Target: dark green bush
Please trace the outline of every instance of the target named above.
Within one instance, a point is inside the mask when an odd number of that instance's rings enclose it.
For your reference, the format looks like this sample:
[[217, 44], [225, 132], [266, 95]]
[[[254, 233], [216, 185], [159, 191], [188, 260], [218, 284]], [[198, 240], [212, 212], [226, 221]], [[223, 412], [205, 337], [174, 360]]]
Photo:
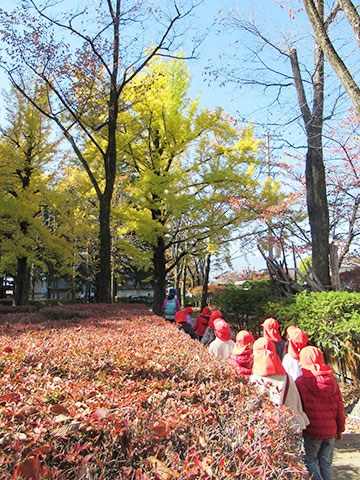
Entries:
[[7, 305], [2, 305], [4, 306], [0, 306], [0, 314], [9, 314], [22, 313], [26, 313], [35, 312], [35, 310], [34, 306], [26, 305], [19, 306]]
[[1, 298], [0, 301], [0, 306], [9, 306], [13, 305], [13, 299], [11, 298]]
[[279, 322], [283, 330], [289, 325], [295, 324], [301, 328], [307, 333], [310, 343], [314, 343], [321, 348], [329, 348], [339, 356], [344, 353], [346, 348], [348, 348], [348, 341], [360, 335], [360, 293], [351, 292], [313, 292], [309, 294], [301, 293], [290, 299], [279, 299], [275, 301], [268, 302], [264, 309], [265, 316], [274, 316]]
[[214, 304], [221, 310], [227, 320], [234, 325], [234, 328], [240, 329], [245, 328], [256, 334], [260, 323], [259, 320], [264, 318], [264, 309], [270, 299], [278, 298], [277, 293], [273, 288], [269, 280], [252, 280], [246, 282], [240, 286], [236, 286], [232, 285], [228, 286], [226, 290], [216, 295], [213, 300]]

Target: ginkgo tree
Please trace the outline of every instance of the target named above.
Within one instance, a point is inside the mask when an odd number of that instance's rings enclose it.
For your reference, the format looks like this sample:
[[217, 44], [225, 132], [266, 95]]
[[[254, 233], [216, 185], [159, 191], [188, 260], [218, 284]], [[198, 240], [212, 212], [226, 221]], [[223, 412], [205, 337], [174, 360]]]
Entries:
[[[60, 231], [45, 221], [46, 212], [55, 211], [59, 197], [54, 186], [54, 170], [58, 141], [51, 138], [51, 130], [47, 120], [16, 90], [12, 89], [7, 98], [7, 126], [0, 129], [0, 188], [2, 200], [0, 207], [0, 235], [3, 264], [16, 264], [14, 273], [15, 281], [15, 302], [19, 305], [28, 303], [29, 298], [30, 280], [30, 269], [33, 259], [62, 258], [62, 263], [69, 252], [66, 241], [62, 236]], [[35, 82], [33, 86], [39, 102], [45, 101]]]
[[[188, 18], [197, 4], [192, 0], [142, 2], [138, 0], [101, 0], [84, 4], [65, 2], [42, 2], [38, 0], [25, 0], [12, 12], [0, 8], [0, 61], [13, 85], [58, 127], [71, 146], [80, 164], [88, 176], [97, 197], [98, 209], [99, 265], [97, 279], [98, 302], [111, 302], [111, 209], [117, 172], [123, 165], [120, 151], [117, 145], [120, 132], [118, 116], [124, 107], [123, 90], [140, 73], [150, 60], [158, 55], [170, 55], [180, 44]], [[47, 105], [40, 105], [23, 82], [29, 74], [35, 75], [47, 93]], [[84, 137], [92, 144], [96, 161], [90, 164], [85, 152], [89, 146], [84, 146]], [[101, 76], [101, 88], [97, 87]]]
[[[123, 196], [119, 198], [118, 208], [123, 210], [123, 223], [130, 231], [135, 231], [151, 246], [154, 278], [154, 312], [160, 313], [165, 291], [166, 276], [183, 257], [200, 251], [214, 253], [223, 242], [235, 237], [242, 220], [247, 219], [254, 214], [249, 210], [233, 209], [230, 199], [234, 197], [246, 198], [250, 201], [270, 204], [277, 201], [277, 186], [270, 181], [262, 185], [256, 178], [256, 143], [250, 128], [240, 128], [236, 121], [220, 109], [213, 111], [199, 107], [199, 99], [191, 99], [188, 92], [190, 79], [185, 63], [180, 60], [152, 62], [150, 66], [129, 85], [126, 94], [132, 107], [121, 116], [122, 126], [118, 142], [128, 165], [129, 179]], [[180, 244], [176, 258], [169, 260], [171, 246]]]

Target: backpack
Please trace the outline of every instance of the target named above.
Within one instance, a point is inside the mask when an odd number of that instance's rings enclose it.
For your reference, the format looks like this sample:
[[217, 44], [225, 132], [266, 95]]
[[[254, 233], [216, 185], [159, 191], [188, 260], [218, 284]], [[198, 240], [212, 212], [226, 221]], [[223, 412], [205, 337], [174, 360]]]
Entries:
[[175, 319], [175, 314], [177, 310], [176, 299], [174, 298], [170, 300], [168, 299], [166, 303], [164, 311], [165, 317], [166, 319], [169, 315], [170, 319]]

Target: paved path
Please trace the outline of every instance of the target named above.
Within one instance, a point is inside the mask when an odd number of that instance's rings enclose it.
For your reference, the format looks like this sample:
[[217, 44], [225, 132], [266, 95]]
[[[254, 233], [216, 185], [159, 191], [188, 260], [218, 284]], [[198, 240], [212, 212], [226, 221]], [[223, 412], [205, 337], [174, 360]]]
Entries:
[[360, 433], [344, 433], [342, 441], [336, 443], [333, 464], [333, 480], [360, 480]]

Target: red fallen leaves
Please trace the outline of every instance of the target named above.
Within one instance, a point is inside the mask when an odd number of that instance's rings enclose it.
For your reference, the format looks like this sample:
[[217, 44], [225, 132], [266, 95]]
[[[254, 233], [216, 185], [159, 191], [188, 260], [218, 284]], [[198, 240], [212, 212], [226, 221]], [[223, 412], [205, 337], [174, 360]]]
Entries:
[[28, 480], [40, 480], [41, 476], [42, 469], [40, 461], [38, 456], [34, 456], [36, 457], [29, 458], [24, 461], [14, 472], [14, 478], [22, 478]]
[[[140, 305], [92, 305], [57, 307], [69, 318], [33, 325], [17, 324], [4, 329], [0, 338], [0, 351], [11, 343], [14, 354], [0, 356], [0, 445], [0, 478], [28, 479], [33, 480], [95, 478], [107, 480], [118, 478], [144, 480], [198, 479], [227, 480], [234, 477], [241, 479], [304, 479], [303, 470], [297, 459], [294, 438], [288, 426], [288, 413], [282, 409], [274, 409], [266, 396], [259, 396], [253, 387], [236, 379], [226, 364], [209, 355], [202, 345], [160, 318], [153, 315]], [[85, 317], [70, 318], [76, 312], [86, 313]]]
[[68, 409], [61, 405], [57, 404], [51, 407], [51, 412], [57, 415], [63, 414], [64, 415], [70, 415], [70, 413], [68, 410]]
[[27, 454], [28, 458], [14, 471], [14, 478], [21, 478], [29, 480], [40, 480], [42, 476], [42, 472], [47, 471], [42, 466], [40, 460], [40, 456], [48, 454], [53, 448], [49, 445], [44, 445], [35, 450], [31, 451]]
[[20, 401], [21, 397], [21, 395], [13, 392], [11, 393], [4, 394], [0, 396], [0, 404], [3, 403], [12, 403], [12, 402], [16, 403]]

